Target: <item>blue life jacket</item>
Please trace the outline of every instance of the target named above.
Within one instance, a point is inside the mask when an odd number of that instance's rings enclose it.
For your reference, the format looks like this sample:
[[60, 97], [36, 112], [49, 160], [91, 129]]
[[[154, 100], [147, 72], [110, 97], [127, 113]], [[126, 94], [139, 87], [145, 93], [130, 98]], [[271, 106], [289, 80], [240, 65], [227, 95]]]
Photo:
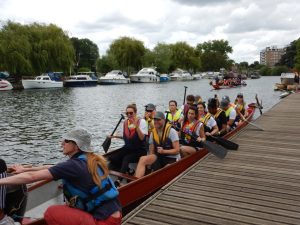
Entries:
[[[92, 212], [93, 210], [98, 208], [103, 202], [116, 198], [120, 194], [111, 179], [108, 177], [101, 181], [101, 189], [96, 185], [91, 189], [87, 191], [80, 190], [80, 189], [73, 185], [69, 182], [63, 178], [63, 190], [64, 194], [67, 204], [71, 207], [80, 209], [88, 212]], [[83, 154], [78, 157], [81, 160], [87, 161], [87, 158], [85, 154]], [[99, 176], [103, 176], [104, 173], [100, 167], [98, 167], [98, 172]]]

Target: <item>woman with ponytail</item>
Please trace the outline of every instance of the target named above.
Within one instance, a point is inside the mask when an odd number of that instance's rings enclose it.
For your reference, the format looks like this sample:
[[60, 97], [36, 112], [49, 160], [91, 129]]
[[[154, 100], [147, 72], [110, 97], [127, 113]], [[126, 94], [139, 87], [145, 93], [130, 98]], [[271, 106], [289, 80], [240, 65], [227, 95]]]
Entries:
[[24, 168], [21, 166], [13, 166], [14, 171], [20, 174], [6, 178], [0, 180], [0, 185], [15, 184], [30, 183], [41, 180], [52, 179], [57, 180], [61, 179], [63, 183], [63, 189], [64, 195], [67, 205], [55, 205], [48, 208], [45, 213], [45, 219], [48, 225], [77, 225], [81, 224], [90, 225], [116, 225], [121, 224], [121, 205], [117, 198], [118, 191], [109, 177], [109, 172], [106, 161], [103, 156], [95, 154], [91, 148], [91, 134], [84, 129], [75, 129], [63, 136], [62, 145], [64, 155], [69, 156], [68, 160], [53, 166], [45, 166], [29, 168]]

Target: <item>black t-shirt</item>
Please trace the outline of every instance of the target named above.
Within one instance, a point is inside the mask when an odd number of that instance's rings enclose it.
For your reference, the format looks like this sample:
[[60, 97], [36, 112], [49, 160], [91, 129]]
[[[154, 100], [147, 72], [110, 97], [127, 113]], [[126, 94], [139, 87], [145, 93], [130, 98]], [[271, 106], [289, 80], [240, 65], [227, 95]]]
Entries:
[[[86, 161], [76, 158], [82, 153], [78, 153], [68, 160], [64, 162], [58, 164], [50, 168], [49, 167], [49, 171], [52, 175], [55, 180], [64, 179], [66, 180], [76, 187], [81, 190], [88, 190], [92, 189], [95, 185], [92, 179], [92, 177], [88, 170]], [[105, 202], [98, 208], [92, 213], [93, 217], [100, 220], [103, 220], [109, 217], [113, 212], [121, 210], [121, 206], [117, 198], [110, 200]]]
[[220, 131], [222, 129], [222, 125], [225, 124], [227, 125], [227, 120], [226, 115], [224, 111], [222, 111], [216, 119], [215, 117], [215, 119], [217, 123], [217, 125]]

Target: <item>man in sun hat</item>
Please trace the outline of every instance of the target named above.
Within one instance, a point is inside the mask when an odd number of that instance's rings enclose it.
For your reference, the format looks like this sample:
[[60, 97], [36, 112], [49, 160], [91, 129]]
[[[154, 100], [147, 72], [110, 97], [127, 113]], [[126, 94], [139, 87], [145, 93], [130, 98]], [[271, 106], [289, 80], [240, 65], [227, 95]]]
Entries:
[[[119, 193], [109, 176], [109, 171], [105, 160], [103, 156], [94, 153], [91, 146], [92, 135], [86, 130], [81, 128], [77, 128], [62, 136], [62, 143], [63, 153], [69, 157], [68, 160], [53, 166], [45, 166], [29, 168], [23, 168], [20, 166], [14, 170], [20, 174], [8, 178], [0, 179], [0, 185], [28, 183], [41, 180], [57, 180], [62, 179], [63, 183], [63, 190], [67, 205], [54, 205], [49, 207], [46, 211], [44, 217], [48, 224], [67, 225], [80, 225], [84, 220], [84, 224], [121, 224], [121, 205], [117, 198]], [[85, 193], [96, 193], [91, 197]], [[26, 171], [34, 171], [27, 174]]]

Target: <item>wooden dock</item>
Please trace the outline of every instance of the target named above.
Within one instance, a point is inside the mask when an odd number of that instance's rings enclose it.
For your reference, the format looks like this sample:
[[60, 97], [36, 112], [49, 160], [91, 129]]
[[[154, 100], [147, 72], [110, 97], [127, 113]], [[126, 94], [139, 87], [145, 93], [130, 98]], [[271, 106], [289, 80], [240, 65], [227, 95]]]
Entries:
[[231, 140], [239, 144], [239, 151], [230, 151], [225, 159], [221, 160], [213, 156], [209, 155], [162, 189], [123, 219], [123, 224], [151, 225], [174, 224], [186, 225], [211, 224], [239, 224], [255, 224], [259, 225], [266, 224], [274, 225], [279, 224], [300, 224], [300, 94], [292, 94], [273, 107], [270, 111], [266, 112], [254, 122], [265, 130], [261, 132], [250, 124]]

